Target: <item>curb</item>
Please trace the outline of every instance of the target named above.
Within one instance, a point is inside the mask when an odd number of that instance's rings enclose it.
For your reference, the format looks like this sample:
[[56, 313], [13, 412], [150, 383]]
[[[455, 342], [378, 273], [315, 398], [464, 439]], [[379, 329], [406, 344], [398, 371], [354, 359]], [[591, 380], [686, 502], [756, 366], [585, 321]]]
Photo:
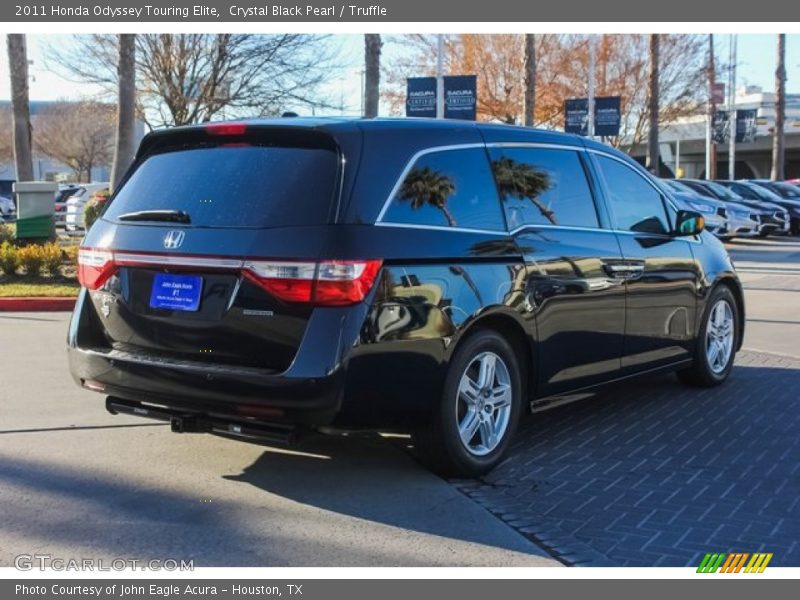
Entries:
[[78, 297], [12, 297], [10, 298], [0, 298], [0, 312], [31, 312], [54, 311], [72, 311]]

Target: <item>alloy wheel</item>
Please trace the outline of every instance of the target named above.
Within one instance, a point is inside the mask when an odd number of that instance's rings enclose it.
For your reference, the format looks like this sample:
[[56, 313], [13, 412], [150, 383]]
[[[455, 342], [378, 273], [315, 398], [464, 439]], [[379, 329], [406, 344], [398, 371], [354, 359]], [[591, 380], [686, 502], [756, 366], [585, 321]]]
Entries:
[[720, 299], [712, 308], [709, 314], [706, 332], [706, 356], [709, 368], [714, 374], [720, 374], [726, 369], [731, 358], [734, 341], [734, 320], [732, 307], [726, 299]]
[[509, 370], [502, 358], [492, 352], [483, 352], [474, 357], [463, 373], [459, 383], [456, 402], [456, 421], [461, 442], [468, 452], [476, 456], [485, 456], [494, 450], [502, 441], [508, 428], [510, 420], [513, 394]]

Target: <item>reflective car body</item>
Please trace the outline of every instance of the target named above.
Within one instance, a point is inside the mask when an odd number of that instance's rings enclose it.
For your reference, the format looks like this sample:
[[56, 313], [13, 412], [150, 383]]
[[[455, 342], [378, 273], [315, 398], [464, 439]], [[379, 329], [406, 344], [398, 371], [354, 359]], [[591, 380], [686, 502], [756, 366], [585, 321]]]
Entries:
[[655, 179], [626, 155], [580, 137], [519, 127], [432, 120], [365, 120], [293, 118], [179, 128], [151, 133], [143, 141], [131, 170], [85, 238], [79, 258], [82, 284], [67, 337], [71, 372], [78, 385], [108, 395], [108, 410], [173, 420], [173, 428], [191, 430], [201, 419], [209, 431], [243, 437], [281, 437], [303, 426], [409, 430], [428, 422], [446, 384], [449, 365], [463, 343], [478, 331], [492, 330], [507, 339], [524, 370], [526, 406], [536, 411], [620, 378], [692, 366], [709, 295], [722, 286], [735, 298], [737, 314], [745, 314], [741, 287], [725, 248], [709, 233], [678, 233], [679, 210]]

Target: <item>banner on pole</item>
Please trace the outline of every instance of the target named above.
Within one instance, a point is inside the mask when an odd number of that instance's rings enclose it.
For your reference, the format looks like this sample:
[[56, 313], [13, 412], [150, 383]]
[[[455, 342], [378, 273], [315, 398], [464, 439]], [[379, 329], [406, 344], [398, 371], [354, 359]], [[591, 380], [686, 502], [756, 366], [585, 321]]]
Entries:
[[[597, 136], [619, 136], [621, 121], [621, 96], [595, 98], [594, 133]], [[584, 136], [588, 135], [588, 98], [574, 98], [565, 100], [565, 132]]]

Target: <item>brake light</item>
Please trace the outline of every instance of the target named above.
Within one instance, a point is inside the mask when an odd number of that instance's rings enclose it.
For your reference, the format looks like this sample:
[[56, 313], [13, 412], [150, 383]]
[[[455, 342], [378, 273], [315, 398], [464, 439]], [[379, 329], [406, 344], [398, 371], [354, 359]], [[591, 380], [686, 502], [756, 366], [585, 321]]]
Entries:
[[278, 298], [288, 302], [310, 302], [322, 306], [342, 306], [354, 304], [363, 301], [377, 278], [382, 262], [378, 260], [360, 261], [286, 262], [251, 261], [245, 262], [243, 272], [244, 276]]
[[205, 125], [204, 128], [207, 134], [221, 136], [232, 136], [243, 135], [246, 131], [247, 127], [246, 123], [236, 122], [220, 122], [216, 123], [210, 123]]
[[91, 290], [95, 290], [101, 287], [114, 272], [116, 268], [113, 255], [111, 251], [92, 248], [85, 248], [81, 247], [78, 252], [78, 278], [81, 285]]

